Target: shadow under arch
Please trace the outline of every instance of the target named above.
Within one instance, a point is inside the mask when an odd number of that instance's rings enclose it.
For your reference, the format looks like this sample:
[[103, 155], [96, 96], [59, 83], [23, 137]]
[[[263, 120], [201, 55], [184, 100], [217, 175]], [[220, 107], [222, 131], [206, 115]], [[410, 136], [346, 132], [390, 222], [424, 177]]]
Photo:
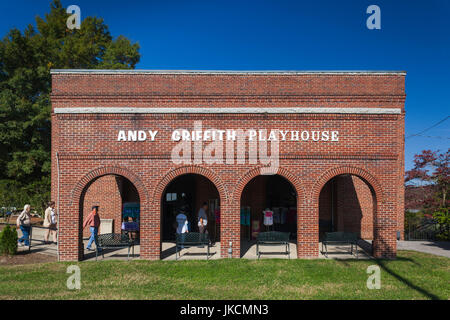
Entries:
[[[244, 193], [246, 186], [250, 184], [254, 179], [260, 176], [277, 176], [282, 178], [286, 183], [290, 185], [295, 192], [296, 210], [297, 215], [296, 224], [296, 231], [292, 230], [291, 234], [296, 233], [295, 237], [297, 240], [297, 245], [300, 238], [298, 235], [300, 229], [298, 217], [302, 206], [305, 200], [306, 195], [303, 187], [298, 180], [296, 175], [291, 172], [287, 169], [283, 168], [279, 168], [276, 173], [272, 174], [264, 174], [262, 170], [260, 170], [264, 167], [257, 167], [246, 172], [238, 182], [234, 191], [232, 201], [236, 205], [236, 210], [240, 210], [242, 203], [242, 196]], [[250, 250], [254, 243], [240, 239], [240, 256], [243, 257]]]
[[197, 174], [203, 176], [212, 182], [215, 186], [219, 192], [220, 197], [223, 202], [228, 201], [228, 193], [224, 184], [217, 174], [211, 170], [206, 168], [193, 165], [179, 167], [178, 168], [169, 170], [163, 177], [158, 184], [153, 192], [152, 200], [158, 209], [161, 202], [161, 198], [163, 195], [165, 190], [172, 180], [182, 175], [189, 174]]
[[159, 253], [160, 260], [168, 256], [175, 253], [175, 248], [163, 250], [162, 244], [163, 242], [163, 212], [163, 198], [168, 187], [175, 181], [183, 176], [194, 175], [200, 176], [210, 182], [212, 186], [214, 186], [218, 194], [220, 204], [226, 203], [229, 198], [226, 188], [223, 182], [215, 172], [206, 168], [193, 165], [184, 166], [169, 170], [159, 182], [153, 192], [152, 202], [152, 207], [155, 211], [155, 217], [157, 217], [160, 228], [159, 237], [160, 246]]
[[[254, 178], [260, 175], [262, 175], [261, 170], [262, 167], [258, 167], [247, 171], [239, 181], [234, 189], [232, 201], [235, 203], [239, 203], [242, 192], [247, 184]], [[304, 201], [306, 195], [303, 187], [300, 183], [297, 178], [293, 173], [288, 170], [284, 168], [279, 168], [276, 174], [273, 175], [278, 175], [284, 178], [290, 182], [296, 191], [297, 195], [297, 207]]]

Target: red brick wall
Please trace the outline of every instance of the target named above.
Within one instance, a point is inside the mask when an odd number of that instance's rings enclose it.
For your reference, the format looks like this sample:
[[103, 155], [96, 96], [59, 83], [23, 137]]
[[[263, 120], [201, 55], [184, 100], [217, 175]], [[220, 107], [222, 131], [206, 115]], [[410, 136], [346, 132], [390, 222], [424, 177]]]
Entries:
[[[170, 161], [170, 152], [177, 143], [170, 140], [171, 131], [181, 128], [192, 129], [194, 121], [202, 120], [204, 129], [231, 129], [340, 130], [340, 141], [305, 142], [287, 141], [280, 143], [280, 168], [277, 173], [288, 179], [296, 189], [298, 196], [297, 208], [298, 212], [297, 247], [299, 257], [318, 257], [318, 244], [319, 196], [323, 186], [333, 177], [342, 174], [352, 174], [362, 177], [372, 186], [377, 197], [376, 213], [374, 219], [374, 252], [376, 256], [395, 257], [396, 249], [395, 234], [402, 224], [403, 197], [404, 101], [404, 74], [300, 74], [296, 75], [212, 74], [113, 74], [53, 74], [52, 108], [81, 107], [216, 107], [245, 107], [374, 108], [400, 108], [403, 114], [319, 114], [52, 114], [52, 198], [58, 199], [60, 215], [60, 260], [74, 260], [82, 258], [80, 243], [77, 239], [79, 210], [79, 199], [86, 184], [97, 176], [111, 174], [124, 176], [134, 184], [141, 199], [141, 259], [158, 259], [160, 255], [160, 219], [161, 197], [164, 189], [176, 176], [187, 173], [201, 174], [211, 180], [218, 189], [221, 201], [222, 223], [221, 228], [222, 256], [227, 257], [228, 242], [233, 241], [233, 257], [240, 257], [239, 237], [240, 233], [239, 213], [241, 194], [246, 184], [254, 177], [260, 174], [260, 164], [206, 164], [176, 165]], [[159, 130], [156, 142], [117, 142], [117, 133], [119, 129], [127, 130], [148, 129]]]
[[[334, 178], [325, 184], [320, 194], [319, 203], [319, 219], [327, 223], [328, 228], [322, 231], [337, 231], [354, 232], [358, 234], [362, 239], [371, 240], [373, 236], [374, 201], [372, 192], [369, 186], [361, 179], [356, 176], [348, 175], [342, 175]], [[331, 229], [331, 215], [334, 211], [334, 229]], [[334, 195], [332, 198], [332, 190], [334, 187]]]
[[340, 176], [336, 178], [337, 220], [337, 231], [353, 232], [358, 233], [359, 236], [364, 239], [372, 239], [373, 235], [373, 200], [371, 190], [363, 180], [355, 176]]
[[[122, 201], [121, 190], [122, 178], [111, 175], [107, 175], [99, 178], [92, 183], [87, 189], [84, 197], [83, 214], [83, 220], [88, 216], [93, 205], [99, 205], [99, 214], [101, 219], [114, 219], [114, 231], [120, 232], [121, 222]], [[89, 228], [85, 228], [83, 234], [84, 237], [89, 236]]]

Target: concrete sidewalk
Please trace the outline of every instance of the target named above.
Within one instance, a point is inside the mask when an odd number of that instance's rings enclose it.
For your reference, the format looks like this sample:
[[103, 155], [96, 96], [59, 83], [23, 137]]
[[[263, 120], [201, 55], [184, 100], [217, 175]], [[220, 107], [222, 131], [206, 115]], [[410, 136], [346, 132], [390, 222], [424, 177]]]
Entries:
[[450, 259], [450, 242], [446, 241], [435, 241], [437, 242], [429, 241], [398, 241], [397, 250], [410, 250], [437, 255], [446, 257]]
[[[450, 258], [450, 242], [414, 241], [398, 241], [398, 250], [410, 250], [443, 256]], [[31, 251], [50, 255], [57, 256], [57, 246], [54, 244], [44, 244], [43, 240], [45, 229], [33, 228], [33, 239], [38, 239], [32, 241]], [[356, 257], [348, 252], [349, 247], [344, 245], [329, 246], [329, 253], [327, 258], [320, 252], [322, 244], [318, 243], [319, 249], [319, 259], [356, 259]], [[187, 260], [206, 259], [206, 247], [192, 247], [181, 250], [181, 260]], [[245, 259], [257, 259], [256, 252], [256, 245], [254, 241], [243, 241], [241, 244], [241, 257]], [[261, 255], [261, 259], [273, 258], [282, 259], [289, 259], [287, 255], [278, 253], [284, 250], [283, 246], [277, 247], [261, 247], [261, 251], [266, 253]], [[170, 242], [162, 242], [161, 260], [175, 260], [175, 244]], [[127, 248], [114, 250], [104, 250], [105, 259], [112, 259], [127, 260]], [[358, 254], [359, 252], [359, 259], [370, 259], [371, 241], [359, 241]], [[220, 259], [220, 242], [216, 242], [210, 249], [210, 259]], [[290, 248], [290, 259], [297, 259], [297, 254], [296, 243], [291, 241]], [[95, 260], [95, 252], [85, 250], [85, 260]], [[129, 259], [139, 259], [140, 248], [138, 244], [134, 249], [134, 255]], [[19, 247], [19, 251], [26, 251], [29, 247]], [[84, 248], [87, 244], [87, 240], [84, 240]], [[100, 255], [99, 260], [103, 259]]]

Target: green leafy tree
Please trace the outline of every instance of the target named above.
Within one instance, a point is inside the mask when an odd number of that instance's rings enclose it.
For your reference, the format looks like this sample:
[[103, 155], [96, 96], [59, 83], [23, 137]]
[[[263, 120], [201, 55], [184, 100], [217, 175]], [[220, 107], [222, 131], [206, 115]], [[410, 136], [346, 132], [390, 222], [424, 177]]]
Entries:
[[49, 96], [51, 89], [50, 68], [97, 69], [132, 69], [140, 60], [139, 45], [122, 36], [113, 39], [103, 19], [95, 17], [87, 17], [82, 21], [80, 29], [69, 30], [65, 23], [69, 16], [59, 0], [53, 0], [49, 12], [44, 18], [37, 17], [35, 27], [30, 24], [23, 32], [13, 28], [0, 42], [0, 205], [22, 207], [24, 203], [29, 203], [37, 209], [50, 199], [50, 140], [51, 128], [50, 117], [51, 109]]

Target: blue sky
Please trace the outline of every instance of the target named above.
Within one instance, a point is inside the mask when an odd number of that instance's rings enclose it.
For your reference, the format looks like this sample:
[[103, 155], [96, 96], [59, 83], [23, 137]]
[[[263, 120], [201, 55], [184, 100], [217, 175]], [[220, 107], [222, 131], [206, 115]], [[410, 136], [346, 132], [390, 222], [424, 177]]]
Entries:
[[[450, 0], [389, 0], [367, 0], [255, 1], [217, 1], [211, 0], [203, 1], [85, 0], [62, 0], [63, 5], [67, 7], [72, 4], [80, 6], [82, 19], [87, 16], [103, 17], [113, 36], [122, 34], [140, 44], [142, 57], [137, 69], [256, 70], [407, 70], [406, 87], [406, 136], [423, 130], [449, 115], [450, 104], [447, 96], [450, 90]], [[38, 15], [42, 17], [49, 11], [49, 0], [16, 0], [0, 2], [0, 35], [4, 36], [11, 27], [22, 29]], [[406, 168], [411, 168], [413, 155], [424, 149], [437, 149], [446, 150], [450, 144], [450, 119], [425, 133], [428, 137], [415, 137], [406, 139]], [[366, 7], [376, 3], [381, 9], [381, 30], [367, 30], [366, 25]]]

